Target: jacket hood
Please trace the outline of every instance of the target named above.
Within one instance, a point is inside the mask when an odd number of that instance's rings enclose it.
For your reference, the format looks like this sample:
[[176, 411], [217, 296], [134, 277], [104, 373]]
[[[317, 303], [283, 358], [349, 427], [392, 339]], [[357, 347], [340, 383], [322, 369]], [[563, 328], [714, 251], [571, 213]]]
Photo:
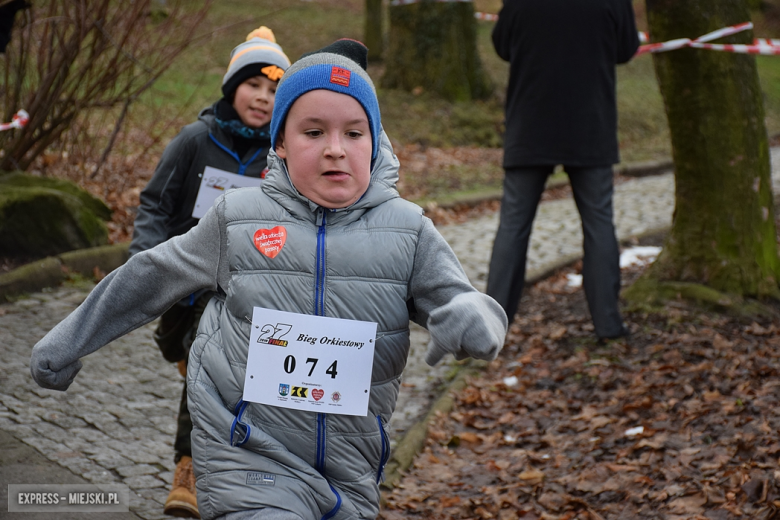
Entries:
[[[324, 209], [330, 214], [343, 214], [350, 213], [357, 219], [363, 212], [391, 199], [400, 197], [396, 186], [399, 179], [399, 162], [387, 136], [382, 129], [379, 141], [379, 150], [373, 165], [368, 189], [359, 200], [350, 206], [338, 209]], [[298, 192], [293, 185], [286, 167], [286, 163], [272, 149], [268, 155], [268, 172], [261, 188], [290, 212], [300, 218], [309, 219], [315, 218], [321, 206], [313, 202]]]
[[214, 123], [215, 117], [215, 108], [216, 102], [215, 104], [202, 109], [198, 115], [198, 120], [202, 121], [207, 124], [210, 129]]

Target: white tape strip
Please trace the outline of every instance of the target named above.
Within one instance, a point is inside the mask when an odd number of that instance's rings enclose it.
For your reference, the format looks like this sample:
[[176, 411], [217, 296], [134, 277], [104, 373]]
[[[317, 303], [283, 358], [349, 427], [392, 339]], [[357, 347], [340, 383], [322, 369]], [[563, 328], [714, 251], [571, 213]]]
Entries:
[[3, 131], [11, 129], [20, 129], [24, 127], [28, 122], [30, 117], [28, 113], [23, 109], [21, 109], [12, 117], [12, 121], [9, 123], [0, 123], [0, 131]]
[[695, 42], [707, 42], [744, 31], [754, 28], [752, 22], [744, 22], [746, 23], [739, 24], [714, 31], [706, 34], [696, 39]]
[[780, 46], [773, 45], [759, 44], [750, 45], [744, 44], [718, 44], [698, 43], [694, 42], [689, 46], [696, 48], [727, 52], [744, 54], [776, 55], [780, 54]]
[[[719, 50], [731, 52], [739, 52], [733, 49], [736, 45], [712, 44], [704, 43], [720, 38], [748, 30], [753, 28], [752, 22], [746, 22], [732, 26], [719, 29], [706, 34], [699, 37], [694, 40], [687, 38], [678, 39], [665, 42], [651, 43], [640, 46], [637, 55], [640, 55], [649, 52], [653, 53], [658, 52], [664, 52], [685, 47], [702, 48], [714, 50]], [[712, 47], [712, 45], [717, 45], [717, 47]], [[751, 46], [743, 45], [747, 47]]]
[[497, 14], [493, 14], [480, 12], [475, 12], [475, 17], [479, 20], [487, 21], [491, 21], [494, 22], [498, 20], [498, 16]]

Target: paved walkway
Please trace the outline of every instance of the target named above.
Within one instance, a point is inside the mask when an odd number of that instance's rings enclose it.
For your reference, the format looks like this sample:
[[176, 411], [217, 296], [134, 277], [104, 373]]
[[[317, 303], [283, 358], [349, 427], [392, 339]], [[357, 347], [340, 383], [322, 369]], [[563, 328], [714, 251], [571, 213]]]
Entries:
[[[151, 338], [152, 325], [133, 332], [83, 360], [85, 366], [69, 391], [64, 393], [40, 389], [31, 379], [28, 366], [30, 350], [34, 343], [84, 299], [92, 285], [66, 286], [35, 294], [11, 304], [0, 305], [0, 430], [39, 451], [42, 455], [84, 479], [96, 483], [123, 483], [131, 488], [131, 512], [145, 519], [165, 518], [161, 512], [173, 476], [172, 444], [182, 380], [174, 366], [163, 361]], [[615, 212], [619, 235], [622, 239], [670, 225], [674, 199], [672, 174], [627, 181], [616, 188]], [[581, 233], [578, 215], [572, 199], [541, 203], [534, 226], [529, 257], [529, 273], [581, 252]], [[412, 333], [413, 345], [396, 413], [391, 424], [397, 439], [425, 413], [450, 367], [444, 363], [432, 370], [422, 362], [428, 334], [417, 326]], [[490, 215], [461, 224], [442, 227], [441, 232], [454, 248], [474, 285], [483, 290], [491, 246], [497, 223], [497, 215]], [[780, 194], [780, 152], [773, 151], [774, 191]], [[3, 493], [14, 480], [0, 483]]]

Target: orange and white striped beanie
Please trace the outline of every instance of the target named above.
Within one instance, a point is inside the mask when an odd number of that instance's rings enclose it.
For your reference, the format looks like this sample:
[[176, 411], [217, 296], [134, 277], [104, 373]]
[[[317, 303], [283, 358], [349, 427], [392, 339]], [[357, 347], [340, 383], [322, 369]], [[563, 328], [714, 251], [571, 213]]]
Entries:
[[262, 26], [247, 34], [247, 40], [233, 49], [227, 71], [223, 78], [222, 91], [226, 98], [230, 98], [241, 83], [249, 78], [260, 75], [267, 77], [273, 81], [278, 81], [290, 64], [289, 59], [278, 44], [272, 31], [268, 27]]

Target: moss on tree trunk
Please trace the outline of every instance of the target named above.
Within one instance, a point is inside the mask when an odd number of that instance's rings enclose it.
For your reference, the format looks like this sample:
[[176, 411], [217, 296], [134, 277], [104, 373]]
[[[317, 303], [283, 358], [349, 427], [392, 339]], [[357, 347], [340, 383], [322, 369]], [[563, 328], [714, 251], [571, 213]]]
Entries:
[[385, 57], [386, 69], [382, 82], [383, 87], [401, 89], [409, 91], [420, 88], [452, 101], [461, 101], [488, 97], [491, 90], [490, 82], [485, 73], [478, 54], [476, 42], [476, 25], [473, 2], [439, 2], [424, 0], [418, 3], [391, 7], [389, 11], [390, 24], [388, 49]]
[[383, 4], [382, 0], [365, 0], [364, 42], [368, 48], [368, 61], [375, 61], [381, 60], [384, 48], [383, 27]]
[[[675, 168], [676, 200], [673, 223], [662, 253], [645, 275], [645, 282], [681, 281], [702, 284], [726, 293], [755, 296], [777, 296], [780, 273], [771, 188], [769, 152], [761, 91], [754, 56], [697, 49], [682, 49], [653, 55], [655, 68], [667, 113], [671, 135]], [[750, 20], [745, 0], [647, 0], [648, 23], [653, 41], [665, 41], [682, 37], [694, 38], [714, 30]], [[646, 299], [648, 283], [638, 283], [624, 294], [630, 300]], [[749, 43], [754, 36], [749, 30], [726, 39], [730, 43]]]

